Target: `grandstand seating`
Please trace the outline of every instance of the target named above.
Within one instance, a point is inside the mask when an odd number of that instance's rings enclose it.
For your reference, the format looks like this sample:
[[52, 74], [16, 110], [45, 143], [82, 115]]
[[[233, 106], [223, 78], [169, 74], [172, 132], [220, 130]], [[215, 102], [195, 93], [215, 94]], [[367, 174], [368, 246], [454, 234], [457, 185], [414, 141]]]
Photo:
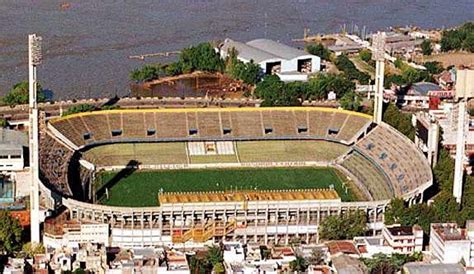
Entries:
[[295, 139], [302, 138], [326, 138], [347, 143], [351, 143], [358, 132], [362, 131], [370, 122], [368, 117], [353, 115], [333, 109], [302, 108], [298, 109], [291, 108], [269, 109], [259, 109], [226, 111], [225, 109], [211, 109], [204, 111], [193, 109], [175, 112], [155, 110], [151, 111], [135, 110], [121, 110], [86, 113], [58, 119], [50, 122], [63, 136], [79, 147], [95, 142], [134, 141], [169, 139], [179, 140], [188, 139], [229, 139], [236, 138], [240, 139], [287, 138]]
[[349, 116], [349, 118], [344, 124], [341, 129], [341, 130], [337, 136], [337, 139], [341, 139], [346, 141], [349, 142], [357, 133], [359, 131], [367, 124], [367, 120], [365, 118], [356, 116]]
[[[237, 154], [242, 163], [251, 162], [317, 161], [322, 162], [334, 161], [350, 149], [354, 150], [341, 164], [367, 186], [374, 199], [386, 199], [407, 194], [432, 180], [431, 170], [423, 155], [408, 138], [386, 124], [377, 125], [354, 145], [354, 143], [367, 129], [371, 123], [370, 117], [362, 115], [334, 109], [316, 108], [265, 108], [217, 109], [143, 110], [115, 110], [77, 114], [50, 120], [50, 126], [56, 129], [58, 139], [65, 138], [80, 148], [95, 143], [103, 143], [145, 141], [163, 141], [152, 150], [137, 151], [137, 146], [129, 147], [130, 151], [120, 151], [124, 156], [135, 155], [151, 155], [142, 162], [147, 164], [162, 163], [177, 164], [190, 162], [186, 154], [185, 143], [169, 142], [170, 141], [220, 141], [231, 140], [236, 141]], [[67, 172], [68, 162], [74, 153], [44, 131], [41, 138], [40, 163], [42, 175], [50, 185], [62, 193], [69, 193], [67, 182]], [[105, 165], [109, 163], [123, 164], [124, 157], [119, 156], [115, 159], [102, 159], [100, 153], [92, 157], [99, 157]], [[307, 139], [324, 139], [331, 142], [303, 141]], [[233, 151], [232, 143], [228, 143], [229, 151]], [[266, 139], [281, 141], [259, 142]], [[260, 153], [263, 147], [267, 154]]]
[[385, 171], [393, 185], [395, 193], [398, 196], [406, 194], [412, 190], [424, 184], [432, 179], [431, 170], [424, 157], [410, 140], [389, 126], [384, 124], [377, 127], [373, 130], [363, 139], [355, 147], [362, 153], [371, 159]]
[[389, 181], [383, 171], [378, 169], [378, 168], [362, 155], [356, 151], [354, 151], [342, 162], [342, 166], [348, 170], [352, 174], [362, 183], [363, 183], [371, 195], [374, 200], [382, 200], [389, 199], [394, 197], [394, 193]]
[[197, 119], [199, 127], [200, 134], [204, 136], [221, 137], [223, 133], [222, 130], [221, 125], [219, 122], [219, 113], [217, 112], [197, 112]]
[[52, 137], [45, 133], [42, 133], [40, 139], [39, 153], [40, 153], [39, 161], [40, 171], [42, 181], [56, 191], [66, 195], [72, 195], [68, 184], [68, 173], [69, 161], [73, 154], [73, 151], [63, 145]]

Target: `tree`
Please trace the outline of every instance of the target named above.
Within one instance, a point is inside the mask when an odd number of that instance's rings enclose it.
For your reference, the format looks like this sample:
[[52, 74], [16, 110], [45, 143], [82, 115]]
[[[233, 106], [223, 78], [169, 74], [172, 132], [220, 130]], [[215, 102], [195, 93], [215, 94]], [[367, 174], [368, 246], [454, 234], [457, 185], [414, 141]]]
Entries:
[[6, 119], [2, 118], [0, 118], [0, 127], [3, 128], [7, 127], [8, 125], [8, 121]]
[[319, 232], [321, 238], [328, 240], [336, 240], [351, 239], [355, 237], [364, 235], [367, 229], [366, 225], [367, 221], [367, 217], [363, 211], [354, 211], [345, 213], [340, 216], [335, 215], [326, 217], [322, 223], [321, 223]]
[[295, 259], [289, 263], [290, 269], [299, 273], [302, 273], [306, 271], [308, 267], [308, 263], [304, 257], [297, 255]]
[[308, 87], [306, 90], [306, 99], [324, 99], [327, 97], [328, 93], [332, 91], [335, 92], [337, 97], [339, 98], [343, 96], [347, 93], [355, 91], [355, 84], [351, 80], [347, 78], [342, 75], [328, 74], [319, 74], [312, 78], [308, 82]]
[[359, 111], [361, 107], [361, 104], [362, 100], [359, 95], [354, 92], [349, 92], [345, 94], [344, 95], [340, 100], [340, 105], [343, 109], [353, 111]]
[[205, 257], [204, 257], [199, 254], [195, 254], [197, 255], [192, 256], [190, 260], [190, 267], [191, 273], [196, 274], [205, 273], [209, 273], [212, 268], [210, 268], [210, 266], [209, 262], [207, 262]]
[[402, 73], [402, 77], [405, 83], [409, 85], [414, 83], [428, 81], [432, 81], [432, 76], [426, 71], [420, 70], [410, 67], [403, 69]]
[[25, 244], [24, 244], [22, 248], [22, 252], [24, 253], [27, 258], [32, 258], [36, 255], [38, 254], [42, 254], [46, 251], [45, 250], [44, 246], [40, 243], [35, 243], [29, 242]]
[[441, 50], [447, 52], [445, 51], [459, 50], [463, 49], [470, 52], [474, 52], [474, 46], [473, 48], [474, 40], [474, 22], [469, 22], [455, 29], [443, 31], [441, 41]]
[[216, 263], [213, 267], [213, 271], [216, 273], [224, 273], [225, 271], [225, 269], [222, 263], [220, 262]]
[[403, 61], [399, 58], [397, 58], [394, 62], [395, 67], [399, 69], [401, 69], [405, 66], [404, 65]]
[[411, 119], [411, 114], [402, 113], [394, 104], [390, 103], [385, 106], [383, 117], [383, 121], [390, 125], [399, 131], [406, 136], [411, 140], [414, 140], [415, 134], [415, 129], [412, 124]]
[[145, 82], [157, 79], [162, 76], [166, 75], [166, 73], [163, 65], [159, 64], [148, 64], [146, 65], [145, 65], [141, 68], [134, 69], [129, 75], [130, 80], [132, 80], [138, 82]]
[[474, 33], [469, 33], [464, 40], [462, 44], [462, 48], [467, 51], [472, 52], [470, 53], [474, 52]]
[[255, 91], [256, 96], [264, 100], [263, 101], [262, 106], [292, 106], [301, 104], [298, 99], [298, 95], [294, 89], [287, 89], [285, 83], [280, 80], [278, 76], [274, 75], [266, 75], [257, 85]]
[[444, 69], [441, 63], [436, 61], [431, 61], [433, 62], [425, 62], [423, 65], [430, 74], [437, 74], [441, 73]]
[[336, 58], [335, 64], [338, 69], [344, 72], [347, 77], [351, 80], [356, 80], [361, 84], [368, 84], [370, 80], [370, 76], [366, 73], [359, 71], [350, 59], [345, 55], [341, 55]]
[[431, 55], [433, 50], [432, 49], [431, 41], [427, 39], [426, 39], [421, 43], [421, 47], [423, 55], [429, 56]]
[[372, 58], [372, 54], [370, 50], [364, 49], [360, 51], [359, 55], [361, 60], [363, 60], [365, 62], [369, 62]]
[[197, 70], [201, 71], [216, 72], [222, 72], [224, 69], [224, 61], [220, 57], [220, 56], [214, 49], [210, 43], [201, 43], [196, 46], [183, 49], [181, 52], [177, 63], [180, 69], [184, 73], [189, 73]]
[[320, 43], [319, 43], [315, 45], [309, 45], [306, 47], [306, 51], [311, 54], [319, 57], [324, 60], [330, 60], [331, 54], [331, 53], [325, 46]]
[[18, 220], [12, 217], [8, 211], [0, 211], [0, 253], [9, 254], [13, 253], [13, 252], [18, 250], [21, 246], [21, 239], [22, 229]]
[[89, 104], [80, 104], [78, 105], [69, 107], [67, 111], [65, 111], [62, 115], [63, 117], [69, 115], [77, 113], [94, 111], [97, 108], [93, 105]]
[[[12, 106], [23, 104], [27, 104], [29, 101], [29, 85], [28, 81], [22, 81], [22, 82], [15, 84], [12, 88], [2, 99], [3, 103]], [[41, 102], [45, 101], [45, 97], [43, 91], [43, 90], [40, 84], [37, 84], [37, 98], [38, 102]]]
[[212, 246], [208, 248], [208, 250], [206, 258], [209, 263], [214, 267], [217, 264], [222, 262], [223, 260], [223, 254], [222, 249], [218, 246]]
[[313, 265], [322, 265], [324, 262], [324, 253], [321, 249], [317, 248], [313, 248], [310, 256], [308, 259], [308, 264]]
[[385, 76], [384, 85], [385, 88], [391, 88], [392, 84], [396, 85], [397, 86], [401, 86], [405, 84], [405, 82], [402, 76], [401, 75], [393, 74], [389, 74]]
[[385, 274], [393, 274], [399, 272], [403, 266], [405, 264], [409, 262], [420, 261], [422, 260], [422, 253], [416, 252], [411, 255], [395, 253], [388, 255], [381, 253], [376, 254], [371, 257], [373, 258], [361, 258], [361, 261], [367, 266], [369, 273], [374, 274], [384, 273]]

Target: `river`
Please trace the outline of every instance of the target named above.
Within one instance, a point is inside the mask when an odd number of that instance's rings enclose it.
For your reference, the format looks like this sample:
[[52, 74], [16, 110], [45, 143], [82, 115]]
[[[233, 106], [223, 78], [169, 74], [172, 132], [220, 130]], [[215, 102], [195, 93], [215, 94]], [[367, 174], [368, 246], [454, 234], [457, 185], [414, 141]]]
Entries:
[[[27, 79], [27, 33], [36, 33], [43, 36], [44, 60], [38, 73], [42, 85], [53, 92], [55, 99], [67, 99], [89, 97], [99, 97], [128, 94], [128, 71], [145, 64], [143, 61], [127, 59], [129, 55], [175, 50], [200, 42], [228, 37], [244, 41], [264, 37], [291, 44], [291, 39], [303, 37], [303, 27], [310, 27], [311, 33], [339, 31], [342, 24], [366, 26], [370, 32], [396, 25], [415, 25], [427, 28], [438, 28], [455, 26], [469, 20], [474, 20], [474, 0], [468, 0], [302, 0], [255, 0], [251, 1], [229, 0], [67, 0], [60, 1], [43, 0], [0, 0], [0, 94], [5, 94], [14, 83]], [[167, 58], [149, 58], [146, 62], [167, 62]]]

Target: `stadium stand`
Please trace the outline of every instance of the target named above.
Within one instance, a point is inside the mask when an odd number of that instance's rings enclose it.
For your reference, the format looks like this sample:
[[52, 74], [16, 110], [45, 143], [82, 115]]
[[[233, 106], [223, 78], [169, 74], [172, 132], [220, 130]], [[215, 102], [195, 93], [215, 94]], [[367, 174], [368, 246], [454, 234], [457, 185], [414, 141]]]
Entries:
[[40, 144], [39, 148], [40, 158], [39, 165], [40, 163], [40, 172], [42, 181], [56, 191], [70, 196], [71, 191], [68, 185], [68, 172], [69, 162], [74, 152], [50, 136], [46, 133], [42, 133], [40, 139]]
[[394, 188], [395, 194], [398, 196], [404, 195], [430, 181], [432, 177], [431, 170], [422, 153], [418, 151], [414, 144], [407, 138], [386, 124], [381, 124], [372, 131], [356, 145], [356, 149], [363, 154], [370, 158], [383, 169], [390, 179]]
[[390, 199], [394, 197], [394, 193], [387, 176], [383, 171], [378, 169], [378, 168], [362, 155], [356, 151], [354, 151], [342, 162], [342, 166], [348, 170], [352, 174], [361, 182], [363, 183], [371, 195], [374, 200], [381, 200]]
[[223, 129], [221, 128], [221, 124], [219, 121], [219, 113], [217, 112], [197, 112], [197, 119], [199, 126], [200, 133], [204, 136], [206, 136], [221, 137], [223, 133]]
[[356, 116], [348, 116], [348, 118], [342, 127], [340, 132], [339, 133], [336, 138], [348, 142], [350, 142], [353, 137], [367, 124], [367, 122], [365, 118]]
[[217, 140], [222, 139], [303, 139], [307, 138], [318, 139], [329, 139], [350, 144], [356, 139], [358, 133], [364, 131], [370, 123], [368, 116], [352, 114], [334, 109], [302, 108], [261, 108], [257, 109], [215, 109], [174, 111], [148, 110], [119, 110], [83, 113], [64, 117], [51, 121], [50, 124], [64, 136], [78, 147], [82, 147], [95, 142], [104, 143], [118, 141], [149, 141], [195, 139]]

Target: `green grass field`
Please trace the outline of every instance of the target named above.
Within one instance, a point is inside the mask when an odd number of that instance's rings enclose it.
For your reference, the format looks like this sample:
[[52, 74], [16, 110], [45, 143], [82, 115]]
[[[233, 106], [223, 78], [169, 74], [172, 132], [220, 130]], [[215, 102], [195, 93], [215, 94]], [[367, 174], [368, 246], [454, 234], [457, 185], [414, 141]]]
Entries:
[[[101, 203], [108, 205], [137, 207], [142, 206], [158, 206], [157, 196], [161, 188], [166, 192], [213, 191], [237, 189], [258, 190], [304, 189], [317, 188], [329, 188], [332, 184], [344, 202], [354, 200], [351, 192], [346, 194], [343, 190], [341, 179], [333, 168], [246, 168], [244, 169], [217, 169], [193, 170], [138, 171], [118, 180], [113, 186], [109, 186], [109, 200], [102, 196]], [[96, 184], [96, 190], [110, 182], [119, 173], [115, 172], [107, 172], [99, 175]]]

